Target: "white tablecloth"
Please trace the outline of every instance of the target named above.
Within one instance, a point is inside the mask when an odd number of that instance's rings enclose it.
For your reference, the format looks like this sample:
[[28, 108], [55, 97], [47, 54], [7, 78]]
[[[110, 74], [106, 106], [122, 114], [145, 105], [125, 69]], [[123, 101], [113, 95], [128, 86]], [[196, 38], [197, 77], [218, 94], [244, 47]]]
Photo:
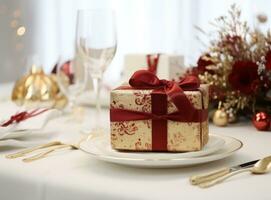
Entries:
[[[271, 199], [270, 187], [271, 181], [271, 174], [261, 175], [254, 175], [244, 174], [229, 180], [224, 183], [208, 189], [202, 189], [190, 185], [188, 179], [190, 175], [206, 172], [220, 167], [229, 166], [260, 158], [267, 155], [271, 155], [271, 132], [259, 132], [255, 130], [250, 123], [240, 123], [224, 128], [210, 126], [210, 132], [216, 134], [221, 134], [235, 137], [243, 141], [244, 147], [234, 155], [226, 159], [198, 166], [184, 168], [168, 169], [143, 169], [126, 167], [95, 160], [91, 158], [86, 154], [78, 150], [61, 152], [44, 159], [30, 163], [24, 163], [20, 159], [8, 160], [3, 155], [19, 150], [13, 148], [0, 146], [0, 200], [63, 200], [116, 199], [116, 200], [127, 199], [168, 199], [172, 200], [189, 199], [213, 199], [217, 200], [240, 199], [267, 199]], [[66, 141], [75, 139], [79, 137], [79, 131], [82, 125], [74, 122], [67, 116], [50, 121], [46, 128], [46, 133], [43, 133], [36, 137], [48, 138], [48, 140], [61, 139]], [[105, 110], [104, 115], [105, 122], [109, 120]], [[90, 123], [93, 119], [89, 119]]]

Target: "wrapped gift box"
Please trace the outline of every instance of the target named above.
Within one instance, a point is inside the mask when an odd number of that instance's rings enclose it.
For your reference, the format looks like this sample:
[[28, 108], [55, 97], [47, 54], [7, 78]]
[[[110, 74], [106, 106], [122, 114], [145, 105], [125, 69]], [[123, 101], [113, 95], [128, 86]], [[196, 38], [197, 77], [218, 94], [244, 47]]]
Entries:
[[[155, 74], [162, 79], [173, 80], [178, 80], [179, 78], [186, 70], [184, 66], [184, 58], [182, 55], [172, 54], [127, 54], [124, 58], [124, 80], [127, 81], [136, 70], [143, 69], [155, 68], [157, 70], [154, 70]], [[157, 59], [157, 64], [156, 62]]]
[[[111, 92], [110, 117], [111, 135], [111, 142], [112, 148], [119, 150], [150, 151], [168, 151], [179, 152], [196, 151], [201, 150], [208, 141], [208, 85], [200, 85], [200, 87], [192, 91], [184, 91], [185, 95], [194, 108], [202, 114], [197, 119], [193, 119], [190, 121], [185, 117], [191, 112], [184, 107], [179, 120], [167, 120], [165, 116], [157, 117], [153, 118], [152, 113], [157, 112], [162, 106], [164, 100], [165, 102], [166, 111], [170, 119], [170, 115], [177, 112], [178, 110], [176, 106], [162, 90], [158, 89], [144, 89], [134, 88], [130, 86], [122, 86], [112, 91]], [[143, 117], [142, 118], [142, 114], [147, 116]], [[162, 131], [165, 133], [157, 133]], [[163, 148], [160, 143], [162, 143]]]

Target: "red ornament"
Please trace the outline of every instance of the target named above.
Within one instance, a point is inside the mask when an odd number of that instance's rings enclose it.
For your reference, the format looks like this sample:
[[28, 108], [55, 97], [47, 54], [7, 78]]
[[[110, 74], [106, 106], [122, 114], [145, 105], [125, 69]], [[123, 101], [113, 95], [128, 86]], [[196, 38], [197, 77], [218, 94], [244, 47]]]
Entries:
[[252, 121], [255, 127], [256, 128], [261, 131], [267, 131], [270, 127], [270, 118], [267, 113], [263, 112], [260, 112], [256, 113], [253, 117]]

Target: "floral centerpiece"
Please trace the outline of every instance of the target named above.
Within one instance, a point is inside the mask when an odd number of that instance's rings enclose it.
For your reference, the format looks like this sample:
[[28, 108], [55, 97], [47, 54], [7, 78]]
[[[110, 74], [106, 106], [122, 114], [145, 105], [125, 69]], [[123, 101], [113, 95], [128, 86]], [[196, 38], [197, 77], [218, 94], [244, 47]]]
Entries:
[[[210, 45], [206, 52], [198, 59], [197, 66], [189, 70], [188, 74], [198, 75], [202, 83], [206, 83], [210, 84], [210, 102], [215, 111], [213, 118], [214, 123], [218, 125], [225, 125], [229, 122], [235, 122], [239, 116], [243, 116], [253, 118], [254, 125], [261, 130], [267, 130], [270, 125], [269, 114], [271, 114], [271, 33], [269, 29], [265, 34], [258, 26], [252, 29], [248, 26], [247, 22], [241, 20], [241, 11], [234, 5], [232, 5], [227, 16], [222, 16], [216, 19], [213, 24], [217, 30], [214, 37], [210, 40]], [[266, 23], [267, 19], [266, 15], [257, 15], [258, 24]]]

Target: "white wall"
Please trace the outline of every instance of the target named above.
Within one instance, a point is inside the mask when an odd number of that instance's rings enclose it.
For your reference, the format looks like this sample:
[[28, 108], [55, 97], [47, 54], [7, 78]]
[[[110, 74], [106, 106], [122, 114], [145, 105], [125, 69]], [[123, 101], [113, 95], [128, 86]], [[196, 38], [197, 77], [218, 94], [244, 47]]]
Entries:
[[[238, 3], [243, 11], [244, 18], [249, 20], [250, 24], [255, 23], [255, 16], [261, 12], [266, 12], [271, 20], [271, 14], [269, 10], [271, 7], [271, 1], [265, 0], [257, 0], [256, 2], [252, 0], [0, 0], [0, 82], [4, 82], [14, 80], [26, 70], [26, 59], [38, 54], [40, 62], [48, 72], [57, 61], [60, 55], [68, 59], [73, 56], [74, 48], [75, 23], [76, 11], [79, 8], [111, 8], [116, 11], [118, 32], [118, 48], [116, 56], [106, 75], [108, 80], [117, 80], [121, 71], [123, 55], [127, 53], [138, 52], [157, 52], [180, 53], [186, 55], [186, 64], [194, 64], [200, 53], [205, 48], [195, 39], [198, 34], [195, 30], [194, 25], [197, 25], [208, 31], [210, 28], [209, 22], [220, 15], [225, 13], [230, 5], [234, 2]], [[20, 37], [16, 35], [16, 31], [19, 26], [26, 26], [26, 33]], [[17, 25], [13, 28], [9, 25], [13, 20], [17, 20]]]

